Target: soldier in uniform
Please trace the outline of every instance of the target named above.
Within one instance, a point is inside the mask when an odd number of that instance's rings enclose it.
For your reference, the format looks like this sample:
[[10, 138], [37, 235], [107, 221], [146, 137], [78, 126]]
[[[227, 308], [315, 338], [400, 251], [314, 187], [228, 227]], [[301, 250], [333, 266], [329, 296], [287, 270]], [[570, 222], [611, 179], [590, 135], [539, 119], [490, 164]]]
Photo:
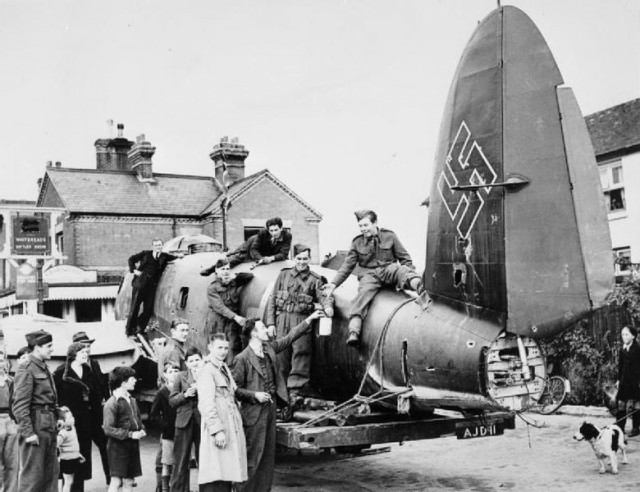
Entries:
[[21, 469], [18, 489], [22, 492], [58, 492], [59, 463], [57, 457], [57, 396], [53, 378], [46, 364], [52, 353], [52, 335], [43, 330], [27, 333], [27, 342], [32, 351], [27, 362], [18, 368], [15, 380], [12, 410], [19, 427], [20, 436], [19, 440]]
[[[309, 265], [311, 251], [309, 247], [298, 243], [293, 249], [295, 265], [293, 268], [286, 268], [282, 269], [276, 281], [266, 309], [266, 323], [268, 327], [270, 336], [284, 337], [312, 313], [320, 308], [328, 318], [333, 316], [333, 295], [325, 295], [323, 290], [326, 280], [316, 273], [310, 270]], [[278, 364], [283, 377], [287, 382], [287, 387], [290, 394], [290, 400], [294, 403], [300, 393], [309, 387], [312, 345], [312, 334], [308, 332], [299, 338], [288, 348], [278, 354]]]
[[344, 262], [332, 281], [326, 286], [330, 292], [343, 283], [357, 265], [363, 269], [363, 273], [359, 279], [359, 286], [358, 293], [352, 304], [349, 314], [349, 336], [347, 342], [348, 346], [359, 347], [362, 322], [368, 311], [369, 305], [379, 290], [384, 286], [394, 286], [398, 289], [407, 289], [421, 292], [422, 284], [420, 276], [415, 270], [410, 256], [393, 231], [377, 227], [377, 214], [370, 210], [362, 210], [355, 213], [361, 233], [353, 239], [350, 249]]
[[[214, 266], [213, 270], [216, 274], [216, 278], [209, 286], [207, 290], [207, 296], [210, 310], [205, 323], [204, 336], [208, 340], [213, 333], [224, 333], [230, 343], [230, 348], [226, 363], [231, 364], [234, 357], [242, 350], [241, 331], [246, 319], [238, 314], [240, 296], [243, 289], [253, 278], [253, 274], [245, 273], [231, 274], [228, 259], [220, 259]], [[211, 273], [209, 269], [201, 272], [201, 276]]]
[[157, 364], [158, 370], [158, 386], [162, 385], [163, 369], [166, 363], [171, 362], [178, 367], [180, 371], [186, 370], [186, 349], [185, 345], [189, 332], [189, 325], [187, 320], [180, 318], [176, 318], [171, 321], [170, 332], [171, 336], [167, 338], [165, 346], [159, 351]]

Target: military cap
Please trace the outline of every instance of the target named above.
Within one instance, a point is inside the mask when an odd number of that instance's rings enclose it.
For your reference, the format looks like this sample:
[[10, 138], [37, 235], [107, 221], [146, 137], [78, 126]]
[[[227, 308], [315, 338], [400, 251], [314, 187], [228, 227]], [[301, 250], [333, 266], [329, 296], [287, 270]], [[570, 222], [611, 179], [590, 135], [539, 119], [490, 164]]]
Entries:
[[230, 263], [228, 259], [226, 258], [222, 258], [218, 260], [213, 267], [213, 269], [214, 273], [216, 269], [226, 265], [229, 265]]
[[367, 209], [361, 209], [363, 210], [358, 210], [354, 212], [355, 215], [357, 219], [357, 221], [364, 219], [367, 215], [371, 216], [372, 222], [377, 222], [377, 215], [374, 211]]
[[38, 330], [26, 334], [25, 336], [27, 343], [29, 347], [41, 346], [52, 342], [52, 335], [44, 330]]
[[311, 251], [311, 249], [309, 246], [302, 244], [297, 244], [293, 246], [293, 255], [294, 257], [306, 251]]
[[94, 343], [95, 339], [90, 338], [85, 331], [80, 331], [73, 334], [72, 341], [74, 343], [84, 343], [89, 344]]

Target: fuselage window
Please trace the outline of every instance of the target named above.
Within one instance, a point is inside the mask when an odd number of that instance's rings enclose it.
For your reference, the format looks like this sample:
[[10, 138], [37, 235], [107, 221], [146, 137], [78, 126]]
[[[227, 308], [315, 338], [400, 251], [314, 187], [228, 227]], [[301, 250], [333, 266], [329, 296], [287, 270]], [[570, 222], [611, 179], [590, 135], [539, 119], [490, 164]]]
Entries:
[[179, 308], [181, 309], [185, 309], [187, 305], [188, 300], [189, 288], [187, 287], [183, 287], [180, 289], [179, 304]]

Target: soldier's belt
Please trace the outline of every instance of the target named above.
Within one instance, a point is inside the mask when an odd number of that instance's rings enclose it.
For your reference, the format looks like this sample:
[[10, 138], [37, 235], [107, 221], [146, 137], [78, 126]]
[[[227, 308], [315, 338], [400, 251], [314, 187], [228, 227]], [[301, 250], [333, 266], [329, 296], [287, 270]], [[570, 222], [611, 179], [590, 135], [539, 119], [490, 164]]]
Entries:
[[53, 405], [45, 404], [31, 404], [31, 408], [41, 410], [55, 412], [57, 408]]

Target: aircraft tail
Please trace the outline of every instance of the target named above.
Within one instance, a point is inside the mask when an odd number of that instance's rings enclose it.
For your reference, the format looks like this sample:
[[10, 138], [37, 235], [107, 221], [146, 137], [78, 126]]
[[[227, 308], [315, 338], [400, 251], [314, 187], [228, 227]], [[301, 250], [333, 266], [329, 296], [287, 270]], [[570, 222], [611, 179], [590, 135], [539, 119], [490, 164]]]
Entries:
[[598, 171], [586, 125], [570, 89], [558, 88], [564, 82], [545, 40], [528, 16], [515, 7], [504, 7], [491, 12], [476, 29], [463, 54], [450, 90], [440, 133], [429, 213], [425, 285], [432, 296], [503, 325], [510, 333], [543, 338], [567, 327], [599, 305], [613, 283], [613, 266], [608, 225]]

